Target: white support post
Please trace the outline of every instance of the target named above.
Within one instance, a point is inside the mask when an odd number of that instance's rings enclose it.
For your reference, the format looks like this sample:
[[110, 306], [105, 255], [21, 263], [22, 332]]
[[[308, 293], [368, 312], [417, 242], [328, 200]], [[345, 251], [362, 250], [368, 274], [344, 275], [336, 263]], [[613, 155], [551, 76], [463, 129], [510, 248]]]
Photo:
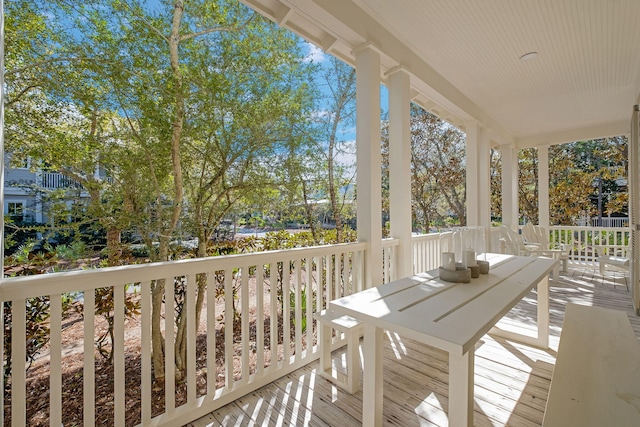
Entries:
[[367, 45], [355, 51], [356, 63], [356, 133], [357, 155], [357, 229], [358, 241], [368, 243], [368, 249], [365, 253], [364, 260], [364, 287], [369, 288], [383, 283], [382, 255], [381, 196], [381, 161], [380, 138], [380, 54], [372, 47]]
[[[490, 143], [487, 131], [476, 121], [465, 124], [466, 140], [466, 160], [467, 164], [466, 173], [466, 182], [467, 224], [470, 226], [479, 226], [485, 228], [485, 235], [488, 236], [491, 224], [491, 196], [490, 173]], [[485, 247], [483, 251], [489, 250], [489, 239], [485, 239]]]
[[466, 144], [466, 217], [467, 225], [472, 226], [476, 226], [480, 225], [480, 214], [479, 209], [480, 191], [478, 179], [479, 173], [479, 166], [478, 162], [479, 154], [479, 138], [480, 128], [477, 122], [470, 122], [465, 124]]
[[550, 223], [549, 194], [549, 150], [548, 146], [538, 147], [538, 210], [539, 208], [538, 217], [538, 224], [548, 230]]
[[507, 226], [518, 225], [519, 221], [518, 179], [518, 150], [514, 147], [509, 145], [501, 146], [502, 158], [502, 223]]
[[404, 69], [396, 69], [389, 76], [388, 82], [389, 100], [389, 161], [390, 233], [391, 237], [399, 239], [399, 245], [395, 249], [395, 272], [397, 278], [409, 276], [413, 273], [412, 237], [411, 196], [411, 149], [410, 126], [410, 76]]
[[640, 316], [640, 199], [640, 192], [639, 190], [640, 182], [640, 108], [637, 104], [633, 106], [631, 121], [631, 127], [629, 141], [629, 200], [631, 223], [631, 238], [632, 256], [630, 269], [631, 295], [635, 312]]
[[479, 225], [484, 228], [484, 233], [485, 237], [484, 242], [484, 252], [490, 251], [491, 209], [491, 149], [489, 136], [486, 128], [481, 128], [478, 141], [478, 158], [479, 164], [478, 168], [479, 198]]

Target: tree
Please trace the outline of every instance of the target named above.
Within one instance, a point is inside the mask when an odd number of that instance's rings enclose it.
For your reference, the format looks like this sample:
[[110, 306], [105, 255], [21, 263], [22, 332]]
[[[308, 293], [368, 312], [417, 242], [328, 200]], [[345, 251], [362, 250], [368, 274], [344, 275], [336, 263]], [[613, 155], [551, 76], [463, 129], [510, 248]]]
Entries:
[[[577, 219], [595, 216], [602, 217], [604, 210], [609, 214], [616, 212], [625, 213], [627, 208], [627, 194], [624, 188], [627, 174], [627, 147], [626, 138], [619, 137], [606, 139], [583, 141], [549, 147], [550, 205], [550, 220], [552, 224], [572, 225]], [[538, 223], [538, 169], [537, 152], [534, 148], [519, 152], [519, 170], [520, 212], [531, 222]]]
[[355, 70], [336, 58], [332, 57], [328, 68], [324, 74], [325, 82], [330, 94], [328, 101], [328, 108], [326, 112], [321, 118], [321, 135], [327, 138], [326, 143], [326, 166], [327, 188], [333, 221], [335, 222], [338, 243], [343, 242], [344, 209], [347, 195], [346, 189], [354, 179], [355, 175], [348, 176], [348, 169], [339, 163], [339, 155], [347, 153], [347, 145], [340, 137], [343, 128], [355, 122], [355, 99], [356, 91]]
[[592, 171], [576, 168], [574, 147], [570, 144], [564, 145], [554, 145], [549, 148], [550, 168], [550, 187], [549, 191], [550, 219], [551, 224], [559, 224], [563, 225], [574, 224], [576, 219], [582, 216], [586, 212], [590, 212], [589, 196], [593, 190], [592, 183], [594, 176]]
[[[306, 75], [295, 38], [233, 0], [140, 2], [117, 0], [78, 2], [59, 0], [31, 7], [37, 16], [31, 19], [46, 41], [41, 47], [37, 38], [30, 56], [31, 66], [15, 66], [25, 83], [11, 91], [22, 103], [15, 102], [15, 140], [21, 140], [33, 129], [28, 152], [82, 183], [92, 195], [91, 215], [118, 230], [131, 224], [141, 235], [150, 250], [152, 260], [170, 260], [169, 244], [179, 226], [190, 226], [201, 238], [200, 254], [204, 255], [209, 235], [229, 209], [245, 192], [275, 184], [273, 171], [281, 164], [285, 145], [291, 143], [283, 116], [293, 123], [304, 108]], [[160, 327], [165, 284], [161, 279], [153, 284], [152, 339], [156, 380], [164, 376], [163, 339]], [[184, 368], [185, 341], [181, 340], [184, 316], [178, 312], [176, 355], [178, 372]], [[107, 169], [110, 181], [94, 180], [96, 167]], [[205, 287], [199, 281], [198, 316]], [[35, 85], [27, 78], [32, 75], [39, 79]], [[23, 121], [16, 115], [27, 110]]]
[[[466, 225], [465, 200], [465, 157], [464, 134], [458, 129], [417, 106], [411, 106], [411, 168], [412, 178], [411, 191], [413, 220], [416, 228], [423, 232], [427, 233], [435, 222], [444, 220], [451, 215], [459, 219], [461, 225]], [[383, 189], [388, 181], [388, 148], [389, 140], [387, 123], [383, 123], [382, 131], [383, 149]], [[388, 206], [388, 201], [384, 201], [382, 206]]]
[[518, 196], [519, 206], [519, 212], [524, 218], [526, 222], [531, 222], [538, 225], [538, 160], [537, 151], [534, 147], [529, 149], [521, 150], [518, 152], [519, 162], [518, 169], [519, 173]]
[[502, 166], [502, 159], [500, 150], [497, 150], [492, 148], [490, 158], [490, 171], [491, 177], [490, 176], [491, 195], [491, 218], [502, 218], [502, 178], [501, 174]]

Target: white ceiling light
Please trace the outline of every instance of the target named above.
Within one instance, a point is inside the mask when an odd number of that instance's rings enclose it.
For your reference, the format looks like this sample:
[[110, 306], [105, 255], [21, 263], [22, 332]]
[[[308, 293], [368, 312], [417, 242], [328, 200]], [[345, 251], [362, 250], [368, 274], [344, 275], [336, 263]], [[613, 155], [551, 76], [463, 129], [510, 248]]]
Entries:
[[523, 61], [527, 61], [535, 58], [538, 56], [538, 52], [533, 51], [531, 52], [526, 53], [519, 58], [519, 59]]

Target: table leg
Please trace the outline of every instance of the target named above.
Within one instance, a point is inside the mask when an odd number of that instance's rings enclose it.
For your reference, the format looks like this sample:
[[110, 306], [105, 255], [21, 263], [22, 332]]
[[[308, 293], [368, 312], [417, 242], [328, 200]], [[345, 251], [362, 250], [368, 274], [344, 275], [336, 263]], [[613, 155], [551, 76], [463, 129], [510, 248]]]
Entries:
[[383, 330], [370, 324], [365, 323], [364, 328], [364, 367], [363, 390], [363, 414], [362, 421], [364, 427], [382, 427], [383, 382], [383, 351], [382, 347], [383, 335]]
[[473, 427], [474, 387], [474, 348], [465, 354], [460, 355], [449, 353], [449, 425], [453, 427], [466, 426]]
[[488, 332], [509, 340], [514, 340], [524, 344], [535, 346], [544, 349], [549, 348], [549, 281], [548, 274], [537, 284], [537, 336], [535, 337], [515, 332], [503, 330], [495, 326]]
[[537, 323], [538, 329], [537, 336], [538, 345], [542, 348], [549, 348], [549, 281], [548, 276], [545, 276], [537, 286]]

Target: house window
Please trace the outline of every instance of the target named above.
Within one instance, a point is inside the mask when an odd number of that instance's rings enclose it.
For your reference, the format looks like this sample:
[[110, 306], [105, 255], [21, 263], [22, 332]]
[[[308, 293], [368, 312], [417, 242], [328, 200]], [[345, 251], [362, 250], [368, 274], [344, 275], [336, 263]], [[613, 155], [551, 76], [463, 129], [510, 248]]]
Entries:
[[7, 202], [7, 206], [6, 213], [12, 220], [17, 221], [22, 221], [24, 218], [24, 208], [25, 203], [21, 201], [17, 202]]
[[29, 169], [31, 165], [31, 161], [30, 157], [25, 157], [27, 158], [20, 159], [18, 160], [16, 166], [15, 164], [16, 169]]

